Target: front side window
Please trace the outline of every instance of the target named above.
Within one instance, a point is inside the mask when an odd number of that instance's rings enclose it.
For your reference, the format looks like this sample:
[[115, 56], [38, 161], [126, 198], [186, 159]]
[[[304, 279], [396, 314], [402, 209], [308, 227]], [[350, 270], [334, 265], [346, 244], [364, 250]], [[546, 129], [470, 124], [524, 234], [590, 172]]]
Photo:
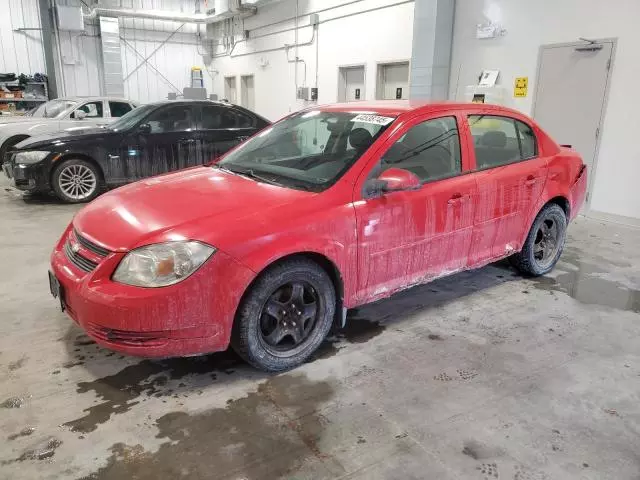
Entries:
[[81, 110], [85, 112], [87, 118], [103, 118], [103, 105], [102, 101], [96, 101], [94, 102], [90, 102], [81, 106], [76, 110]]
[[132, 110], [131, 104], [123, 102], [110, 101], [109, 106], [111, 114], [111, 117], [115, 117], [118, 118], [123, 116], [127, 113]]
[[497, 167], [536, 156], [536, 146], [535, 135], [529, 126], [512, 118], [489, 115], [470, 115], [468, 118], [473, 140], [476, 157], [477, 169]]
[[187, 131], [193, 128], [194, 121], [193, 114], [193, 108], [188, 105], [178, 105], [165, 108], [161, 108], [150, 115], [146, 122], [150, 125], [152, 134], [175, 132], [182, 132]]
[[115, 121], [109, 124], [108, 129], [116, 131], [126, 131], [138, 125], [142, 119], [158, 108], [157, 105], [150, 104], [139, 107], [132, 110]]
[[277, 123], [246, 142], [226, 156], [218, 165], [219, 167], [267, 181], [305, 190], [320, 191], [330, 186], [346, 172], [396, 118], [355, 112], [327, 112], [314, 110], [296, 114]]
[[423, 122], [411, 128], [395, 143], [389, 149], [382, 157], [381, 166], [383, 170], [394, 167], [410, 171], [418, 176], [423, 183], [453, 176], [461, 172], [461, 160], [459, 134], [455, 117], [443, 117]]

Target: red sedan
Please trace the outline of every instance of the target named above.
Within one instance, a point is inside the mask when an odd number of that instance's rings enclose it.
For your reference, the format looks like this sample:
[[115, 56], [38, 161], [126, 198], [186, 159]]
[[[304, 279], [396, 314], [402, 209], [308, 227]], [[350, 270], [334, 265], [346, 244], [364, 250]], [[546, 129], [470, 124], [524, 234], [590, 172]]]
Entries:
[[214, 165], [195, 168], [142, 181], [105, 194], [79, 212], [53, 250], [49, 285], [63, 308], [99, 344], [129, 354], [154, 357], [191, 355], [233, 348], [253, 366], [272, 371], [288, 369], [303, 362], [318, 348], [334, 322], [344, 322], [346, 309], [389, 296], [395, 292], [458, 271], [475, 268], [508, 256], [523, 273], [540, 276], [553, 268], [563, 250], [567, 226], [582, 207], [587, 183], [586, 167], [576, 152], [558, 145], [529, 118], [513, 110], [495, 106], [468, 104], [416, 104], [396, 102], [347, 104], [316, 107], [290, 115], [236, 148]]

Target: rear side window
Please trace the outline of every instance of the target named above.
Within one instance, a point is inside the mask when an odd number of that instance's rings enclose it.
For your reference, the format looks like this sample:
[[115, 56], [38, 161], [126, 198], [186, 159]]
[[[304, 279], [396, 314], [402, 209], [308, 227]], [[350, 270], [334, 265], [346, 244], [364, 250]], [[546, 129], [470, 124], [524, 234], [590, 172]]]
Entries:
[[536, 139], [532, 129], [524, 123], [512, 118], [488, 115], [470, 115], [468, 119], [473, 138], [476, 157], [477, 169], [483, 169], [496, 167], [534, 157], [537, 153]]
[[216, 129], [239, 128], [250, 128], [254, 126], [254, 118], [241, 112], [230, 108], [213, 105], [203, 106], [202, 113], [202, 119], [201, 124], [203, 129], [207, 130]]
[[132, 110], [132, 106], [128, 103], [122, 102], [109, 101], [109, 106], [111, 114], [111, 117], [119, 118], [127, 113]]
[[381, 165], [383, 169], [395, 167], [408, 170], [416, 174], [424, 182], [433, 181], [453, 176], [461, 172], [461, 161], [459, 135], [455, 117], [443, 117], [423, 122], [411, 128], [394, 144], [387, 151], [382, 158]]

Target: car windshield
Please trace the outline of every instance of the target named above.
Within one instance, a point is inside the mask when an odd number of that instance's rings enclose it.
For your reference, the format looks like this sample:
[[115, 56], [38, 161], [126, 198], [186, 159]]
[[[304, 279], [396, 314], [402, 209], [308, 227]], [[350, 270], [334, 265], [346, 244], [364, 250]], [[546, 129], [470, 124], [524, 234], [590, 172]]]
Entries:
[[357, 160], [396, 118], [378, 115], [370, 112], [336, 112], [313, 110], [293, 115], [268, 128], [225, 156], [216, 166], [257, 180], [310, 191], [322, 191], [337, 181]]
[[107, 128], [111, 130], [118, 131], [125, 131], [137, 125], [139, 121], [156, 108], [156, 105], [144, 105], [140, 107], [135, 108], [124, 115], [114, 122], [110, 123]]
[[57, 100], [52, 100], [45, 103], [33, 110], [30, 116], [42, 118], [54, 118], [58, 116], [64, 112], [68, 109], [76, 106], [78, 102], [70, 100], [62, 99], [55, 99]]

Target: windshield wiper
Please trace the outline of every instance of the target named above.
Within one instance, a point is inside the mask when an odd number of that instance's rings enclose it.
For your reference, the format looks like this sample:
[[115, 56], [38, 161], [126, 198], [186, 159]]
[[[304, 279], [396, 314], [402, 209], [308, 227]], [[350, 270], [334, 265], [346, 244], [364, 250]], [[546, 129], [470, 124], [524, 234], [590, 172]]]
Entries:
[[273, 185], [280, 186], [286, 186], [281, 183], [276, 181], [262, 176], [256, 173], [251, 169], [245, 169], [241, 170], [235, 169], [231, 169], [227, 167], [217, 166], [217, 168], [236, 174], [244, 176], [266, 183]]

